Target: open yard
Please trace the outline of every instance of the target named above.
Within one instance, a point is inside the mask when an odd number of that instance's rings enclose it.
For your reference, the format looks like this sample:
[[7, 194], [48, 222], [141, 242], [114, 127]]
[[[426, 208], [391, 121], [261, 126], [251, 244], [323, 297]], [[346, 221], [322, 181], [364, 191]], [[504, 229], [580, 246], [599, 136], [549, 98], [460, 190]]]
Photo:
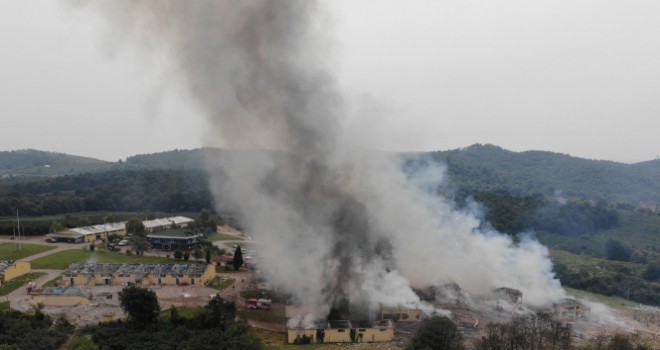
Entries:
[[42, 272], [32, 272], [16, 278], [0, 286], [0, 296], [6, 295], [19, 288], [23, 286], [29, 282], [38, 278], [46, 274]]
[[222, 277], [217, 277], [212, 280], [211, 284], [208, 285], [209, 288], [217, 289], [218, 290], [223, 290], [228, 287], [232, 285], [235, 281], [235, 279], [234, 278]]
[[19, 260], [29, 256], [56, 248], [54, 246], [31, 244], [22, 243], [19, 251], [19, 245], [15, 242], [9, 242], [0, 244], [0, 260]]
[[215, 232], [216, 233], [212, 233], [207, 236], [207, 240], [211, 242], [217, 241], [230, 240], [234, 240], [238, 241], [240, 240], [244, 240], [242, 237], [225, 233]]
[[247, 319], [270, 323], [281, 324], [286, 324], [285, 309], [284, 304], [272, 304], [271, 310], [261, 310], [253, 309], [241, 308], [238, 313], [241, 318]]
[[[145, 256], [139, 257], [134, 255], [128, 256], [129, 255], [113, 252], [101, 251], [91, 252], [87, 250], [77, 249], [73, 249], [60, 252], [34, 260], [32, 263], [32, 269], [67, 269], [70, 264], [75, 263], [122, 263], [145, 264], [164, 264], [183, 263], [170, 258], [161, 257]], [[191, 260], [186, 263], [196, 263]]]

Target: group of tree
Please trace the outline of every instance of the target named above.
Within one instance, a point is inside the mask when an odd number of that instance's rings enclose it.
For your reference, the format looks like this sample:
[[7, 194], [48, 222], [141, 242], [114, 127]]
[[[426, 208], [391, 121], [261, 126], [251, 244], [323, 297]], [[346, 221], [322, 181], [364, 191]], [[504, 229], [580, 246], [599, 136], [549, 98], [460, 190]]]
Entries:
[[[650, 305], [660, 305], [660, 284], [653, 281], [646, 280], [643, 275], [646, 269], [640, 269], [632, 264], [624, 264], [616, 262], [607, 263], [607, 259], [600, 262], [601, 267], [595, 269], [591, 269], [586, 266], [569, 266], [559, 263], [555, 263], [554, 269], [557, 276], [565, 286], [608, 296], [617, 296], [624, 299], [638, 302]], [[654, 270], [650, 268], [648, 273], [652, 275]]]
[[[473, 342], [469, 348], [479, 350], [649, 350], [652, 348], [641, 340], [633, 337], [621, 334], [607, 334], [598, 335], [579, 344], [574, 343], [575, 338], [570, 324], [563, 324], [555, 320], [548, 313], [538, 313], [534, 314], [517, 316], [508, 322], [500, 323], [490, 323], [486, 325], [485, 335]], [[457, 326], [451, 319], [441, 316], [434, 316], [423, 321], [408, 348], [412, 350], [462, 350], [467, 348], [465, 338]]]
[[248, 326], [244, 321], [236, 319], [237, 313], [234, 303], [224, 300], [218, 296], [213, 297], [201, 312], [191, 317], [182, 317], [176, 307], [172, 307], [166, 316], [161, 316], [161, 310], [154, 292], [146, 289], [133, 286], [124, 288], [120, 295], [120, 304], [127, 316], [126, 320], [104, 323], [82, 329], [80, 338], [91, 340], [98, 349], [122, 350], [127, 349], [159, 349], [172, 350], [187, 349], [254, 350], [261, 349], [262, 345], [259, 339], [247, 334]]
[[619, 224], [619, 215], [616, 209], [609, 207], [606, 202], [578, 201], [564, 201], [538, 194], [517, 196], [505, 191], [498, 190], [490, 192], [477, 192], [461, 191], [454, 197], [459, 206], [465, 206], [471, 201], [478, 203], [485, 209], [485, 222], [493, 226], [497, 231], [514, 235], [525, 231], [546, 232], [564, 235], [577, 235], [592, 234], [615, 227]]
[[0, 184], [0, 216], [16, 216], [16, 209], [19, 208], [22, 215], [31, 216], [38, 216], [80, 212], [108, 211], [127, 212], [141, 212], [145, 210], [163, 212], [195, 212], [213, 206], [212, 196], [208, 188], [208, 177], [202, 170], [115, 170], [104, 172], [69, 175], [26, 182]]
[[55, 320], [43, 313], [38, 307], [33, 314], [27, 314], [13, 310], [0, 310], [0, 349], [5, 350], [21, 350], [25, 349], [40, 350], [48, 350], [57, 349], [74, 333], [74, 327], [63, 318]]
[[513, 152], [497, 146], [476, 144], [465, 148], [444, 151], [417, 153], [405, 155], [407, 162], [406, 167], [408, 172], [423, 170], [440, 165], [448, 172], [452, 187], [467, 190], [471, 192], [489, 192], [501, 190], [521, 196], [536, 193], [540, 193], [546, 196], [553, 196], [559, 191], [567, 198], [590, 200], [602, 199], [609, 202], [631, 203], [636, 206], [641, 203], [660, 203], [660, 168], [657, 161], [637, 164], [629, 164], [577, 158], [564, 154], [540, 151]]

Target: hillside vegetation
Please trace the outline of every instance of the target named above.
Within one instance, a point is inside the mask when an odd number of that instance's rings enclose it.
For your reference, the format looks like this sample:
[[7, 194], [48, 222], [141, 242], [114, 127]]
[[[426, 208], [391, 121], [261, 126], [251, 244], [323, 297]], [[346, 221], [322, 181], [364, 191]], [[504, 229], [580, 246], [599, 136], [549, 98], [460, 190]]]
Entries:
[[0, 178], [58, 176], [68, 174], [75, 174], [83, 172], [99, 171], [108, 170], [114, 167], [115, 163], [100, 160], [92, 158], [76, 156], [61, 153], [49, 152], [27, 149], [29, 150], [4, 151], [0, 151]]
[[518, 195], [534, 193], [572, 198], [629, 203], [635, 205], [660, 205], [660, 167], [654, 161], [635, 164], [626, 164], [608, 161], [583, 159], [563, 154], [540, 151], [512, 152], [493, 145], [477, 145], [465, 148], [453, 150], [409, 155], [411, 159], [409, 167], [420, 166], [429, 161], [445, 164], [455, 187], [470, 191], [490, 191], [501, 190]]

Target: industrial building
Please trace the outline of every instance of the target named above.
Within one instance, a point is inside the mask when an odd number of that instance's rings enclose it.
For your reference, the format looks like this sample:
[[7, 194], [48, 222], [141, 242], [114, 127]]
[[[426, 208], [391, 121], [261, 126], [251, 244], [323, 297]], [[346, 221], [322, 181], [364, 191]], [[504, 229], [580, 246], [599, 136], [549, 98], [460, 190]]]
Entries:
[[18, 261], [7, 260], [3, 261], [0, 261], [0, 286], [4, 285], [5, 283], [10, 281], [31, 271], [31, 263], [24, 261]]
[[287, 330], [287, 338], [289, 343], [299, 344], [312, 343], [348, 343], [371, 342], [391, 342], [394, 337], [394, 322], [419, 322], [422, 317], [422, 310], [418, 308], [411, 308], [402, 306], [388, 307], [382, 306], [380, 310], [380, 320], [375, 322], [348, 320], [331, 320], [309, 324], [305, 324], [303, 315], [308, 315], [311, 311], [304, 307], [287, 305], [285, 309], [285, 315], [289, 320], [289, 326]]
[[394, 327], [391, 320], [381, 320], [373, 323], [366, 321], [332, 320], [316, 323], [312, 328], [294, 327], [287, 328], [287, 338], [288, 342], [293, 344], [306, 343], [346, 343], [377, 342], [389, 342], [393, 340], [394, 336]]
[[[69, 229], [54, 233], [47, 234], [45, 239], [55, 242], [79, 243], [88, 242], [93, 242], [96, 240], [107, 239], [109, 234], [115, 234], [124, 237], [127, 233], [125, 227], [126, 221], [94, 225]], [[175, 216], [150, 220], [146, 220], [142, 222], [147, 232], [154, 232], [160, 230], [170, 229], [174, 226], [181, 228], [186, 228], [190, 223], [195, 221], [193, 219], [181, 216]]]
[[74, 263], [63, 273], [62, 286], [91, 285], [133, 285], [144, 286], [167, 285], [205, 285], [215, 277], [215, 268], [211, 265], [201, 264], [82, 264]]
[[152, 233], [147, 235], [147, 238], [152, 248], [167, 251], [181, 250], [182, 251], [188, 251], [201, 248], [204, 243], [204, 235], [199, 233], [197, 234], [189, 231], [173, 230], [164, 231]]

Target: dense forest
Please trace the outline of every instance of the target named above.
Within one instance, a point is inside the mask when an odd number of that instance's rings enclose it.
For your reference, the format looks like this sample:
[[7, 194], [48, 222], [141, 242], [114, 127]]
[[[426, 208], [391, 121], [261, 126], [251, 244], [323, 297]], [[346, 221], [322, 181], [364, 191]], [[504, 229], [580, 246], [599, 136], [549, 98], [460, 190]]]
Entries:
[[114, 170], [114, 171], [61, 176], [37, 181], [0, 184], [0, 216], [16, 215], [16, 209], [20, 209], [21, 215], [34, 216], [91, 211], [156, 211], [167, 212], [198, 211], [204, 208], [212, 207], [212, 198], [209, 192], [207, 178], [204, 172], [200, 170]]
[[609, 161], [583, 159], [563, 154], [541, 151], [512, 152], [493, 145], [481, 145], [477, 144], [466, 148], [437, 152], [408, 154], [408, 166], [413, 168], [433, 163], [445, 166], [455, 188], [473, 191], [483, 191], [487, 192], [502, 190], [515, 195], [521, 195], [539, 193], [546, 195], [587, 200], [603, 200], [614, 203], [620, 202], [635, 205], [648, 205], [652, 206], [660, 204], [660, 168], [655, 161], [633, 164], [626, 164]]

